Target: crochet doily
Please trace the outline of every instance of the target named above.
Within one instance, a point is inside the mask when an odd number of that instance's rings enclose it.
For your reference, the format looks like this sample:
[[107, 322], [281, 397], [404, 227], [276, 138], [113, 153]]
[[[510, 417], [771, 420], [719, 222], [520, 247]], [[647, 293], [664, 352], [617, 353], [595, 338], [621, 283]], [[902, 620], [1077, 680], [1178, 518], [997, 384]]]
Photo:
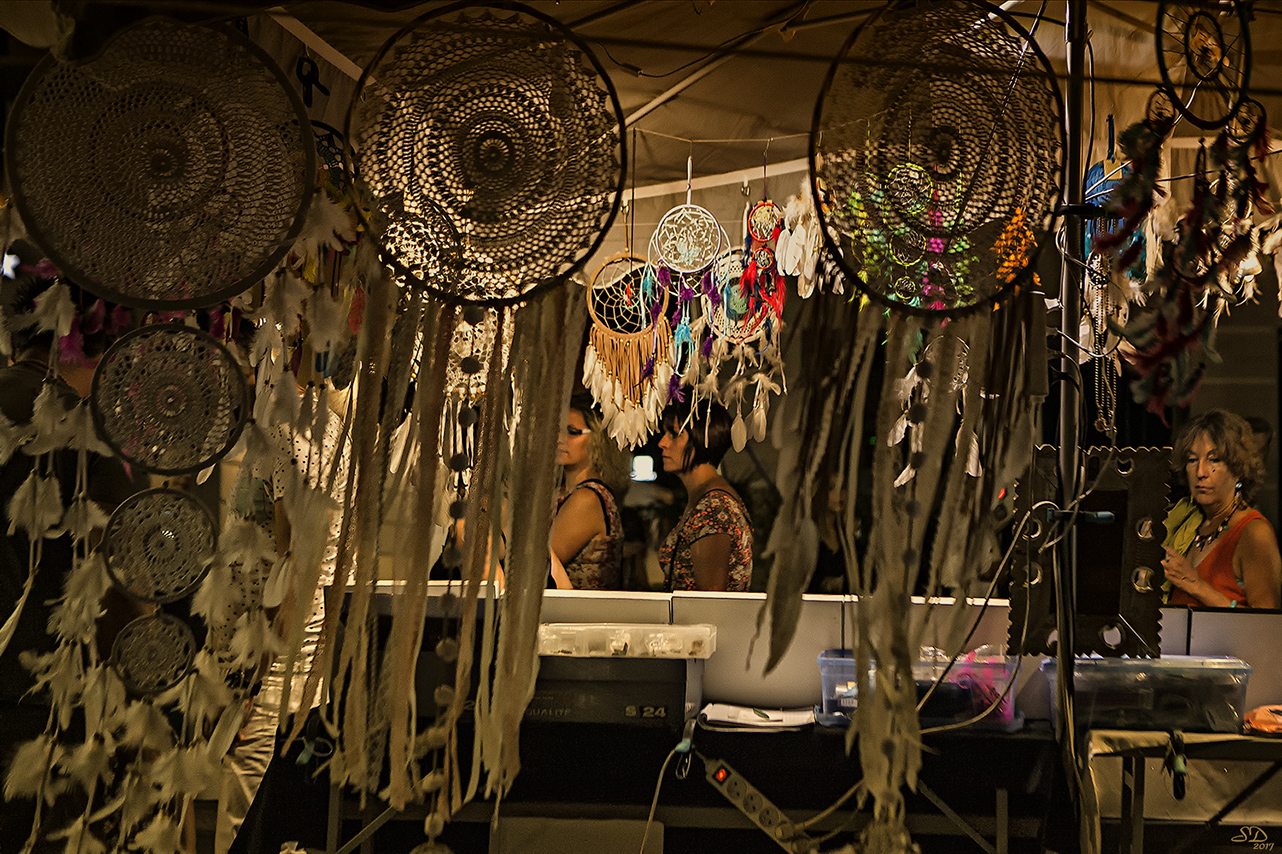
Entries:
[[191, 308], [212, 305], [248, 289], [276, 265], [301, 228], [314, 182], [315, 147], [305, 111], [288, 80], [265, 52], [231, 29], [187, 25], [165, 18], [149, 18], [117, 34], [97, 57], [77, 64], [46, 57], [30, 74], [12, 109], [6, 147], [7, 166], [16, 204], [29, 233], [64, 273], [98, 295], [129, 305], [153, 309]]
[[387, 41], [363, 73], [347, 118], [347, 171], [368, 193], [373, 205], [365, 215], [400, 283], [423, 288], [449, 300], [509, 304], [562, 281], [592, 256], [618, 211], [623, 183], [625, 158], [622, 110], [608, 76], [588, 47], [556, 21], [514, 3], [501, 12], [450, 7], [421, 17]]
[[834, 62], [824, 86], [811, 135], [812, 176], [818, 194], [831, 200], [819, 210], [826, 243], [848, 277], [867, 293], [893, 307], [921, 314], [959, 314], [998, 302], [1032, 266], [1063, 184], [1063, 108], [1053, 70], [1034, 41], [998, 8], [960, 0], [895, 4], [857, 30]]
[[245, 371], [227, 349], [207, 333], [175, 323], [142, 327], [120, 338], [106, 353], [96, 369], [90, 399], [91, 411], [100, 436], [122, 459], [145, 470], [165, 474], [191, 473], [204, 469], [221, 459], [237, 441], [249, 410]]
[[216, 548], [216, 531], [213, 518], [203, 504], [189, 493], [162, 487], [138, 493], [121, 503], [112, 515], [103, 535], [103, 551], [108, 571], [115, 584], [135, 598], [154, 603], [172, 602], [191, 593], [204, 577]]
[[112, 647], [111, 663], [130, 693], [145, 695], [160, 693], [176, 685], [190, 672], [197, 648], [196, 640], [190, 628], [182, 621], [163, 612], [135, 619], [126, 625], [117, 636]]

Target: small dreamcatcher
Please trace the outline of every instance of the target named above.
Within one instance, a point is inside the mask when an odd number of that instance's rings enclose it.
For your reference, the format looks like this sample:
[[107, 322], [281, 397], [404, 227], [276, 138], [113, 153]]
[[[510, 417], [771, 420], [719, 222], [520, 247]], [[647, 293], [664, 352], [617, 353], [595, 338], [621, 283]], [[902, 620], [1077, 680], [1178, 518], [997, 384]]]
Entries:
[[13, 108], [7, 132], [6, 164], [24, 225], [62, 271], [85, 288], [122, 304], [152, 309], [201, 308], [231, 298], [258, 281], [277, 264], [300, 231], [312, 196], [316, 154], [305, 110], [291, 84], [267, 53], [232, 29], [188, 25], [155, 16], [119, 32], [93, 59], [77, 64], [47, 56], [29, 76]]
[[131, 596], [142, 601], [160, 604], [176, 601], [190, 594], [200, 583], [208, 569], [216, 548], [217, 534], [213, 518], [203, 504], [186, 492], [161, 487], [138, 493], [123, 502], [112, 514], [103, 535], [103, 551], [108, 572], [117, 586]]
[[622, 446], [636, 447], [655, 431], [668, 396], [669, 382], [673, 372], [671, 361], [672, 333], [665, 313], [669, 300], [668, 290], [660, 285], [653, 271], [641, 257], [624, 252], [607, 259], [594, 275], [588, 290], [588, 309], [592, 324], [584, 360], [583, 382], [601, 406], [609, 434]]
[[[695, 400], [705, 397], [715, 398], [734, 415], [731, 432], [732, 444], [737, 451], [742, 451], [750, 434], [758, 442], [765, 438], [769, 393], [780, 394], [783, 374], [778, 342], [782, 322], [774, 301], [761, 296], [757, 289], [766, 283], [782, 291], [787, 286], [782, 277], [770, 272], [757, 278], [756, 286], [744, 284], [745, 272], [744, 251], [730, 249], [718, 259], [713, 279], [717, 288], [701, 297], [707, 334], [700, 352], [700, 373], [693, 391]], [[728, 377], [721, 377], [721, 365], [733, 361], [735, 368]], [[743, 416], [744, 404], [750, 397], [752, 402], [748, 419]]]
[[181, 620], [164, 612], [134, 619], [121, 630], [114, 641], [111, 654], [111, 663], [127, 689], [133, 694], [148, 696], [158, 694], [175, 686], [184, 679], [191, 670], [197, 649], [197, 644], [191, 629]]
[[114, 452], [127, 462], [149, 471], [164, 474], [194, 473], [215, 464], [236, 444], [249, 412], [245, 370], [222, 344], [206, 333], [176, 322], [143, 327], [120, 337], [104, 355], [95, 372], [90, 398], [91, 412], [99, 433]]
[[1175, 3], [1164, 0], [1159, 5], [1155, 36], [1158, 62], [1164, 89], [1179, 113], [1197, 127], [1206, 130], [1218, 129], [1230, 121], [1248, 89], [1251, 67], [1250, 4], [1235, 1], [1211, 3]]
[[[866, 294], [894, 308], [921, 315], [961, 315], [1001, 301], [1031, 268], [1062, 186], [1064, 144], [1061, 100], [1052, 67], [1035, 42], [1007, 15], [982, 3], [950, 2], [897, 4], [856, 30], [832, 66], [824, 85], [811, 136], [811, 173], [816, 193], [831, 193], [832, 208], [819, 210], [825, 242], [838, 263]], [[1032, 238], [1019, 254], [1012, 252], [1012, 234], [1027, 231]]]
[[371, 195], [371, 210], [363, 212], [400, 284], [422, 288], [448, 301], [511, 305], [567, 278], [596, 250], [619, 210], [625, 158], [622, 110], [610, 79], [590, 49], [559, 22], [523, 5], [505, 4], [501, 9], [457, 3], [424, 15], [389, 38], [363, 72], [347, 118], [345, 167]]

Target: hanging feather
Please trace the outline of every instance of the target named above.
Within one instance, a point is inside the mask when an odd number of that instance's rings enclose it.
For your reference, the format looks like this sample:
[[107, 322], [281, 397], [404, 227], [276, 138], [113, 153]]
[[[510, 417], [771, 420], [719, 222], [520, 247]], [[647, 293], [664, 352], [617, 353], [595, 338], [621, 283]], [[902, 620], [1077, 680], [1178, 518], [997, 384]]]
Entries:
[[107, 845], [90, 830], [88, 817], [83, 815], [77, 818], [69, 827], [47, 835], [48, 840], [67, 840], [63, 850], [64, 854], [104, 854], [107, 850]]
[[21, 798], [30, 799], [41, 795], [45, 782], [46, 772], [59, 757], [58, 748], [51, 735], [43, 733], [34, 739], [20, 743], [15, 752], [5, 777], [4, 792], [4, 800], [13, 800]]
[[100, 782], [105, 786], [110, 786], [114, 777], [111, 761], [114, 744], [95, 734], [86, 741], [73, 748], [64, 756], [61, 766], [68, 776], [87, 791], [92, 790], [95, 784]]
[[8, 505], [7, 511], [10, 521], [7, 533], [11, 536], [19, 529], [24, 530], [30, 539], [58, 535], [57, 526], [62, 519], [63, 511], [60, 485], [56, 479], [39, 477], [34, 468], [15, 492]]
[[117, 737], [120, 745], [142, 750], [165, 751], [171, 749], [174, 743], [174, 734], [165, 715], [151, 702], [143, 700], [129, 703], [124, 710], [122, 728]]
[[177, 822], [163, 811], [156, 814], [148, 824], [133, 837], [133, 843], [138, 849], [156, 854], [184, 854], [181, 828]]

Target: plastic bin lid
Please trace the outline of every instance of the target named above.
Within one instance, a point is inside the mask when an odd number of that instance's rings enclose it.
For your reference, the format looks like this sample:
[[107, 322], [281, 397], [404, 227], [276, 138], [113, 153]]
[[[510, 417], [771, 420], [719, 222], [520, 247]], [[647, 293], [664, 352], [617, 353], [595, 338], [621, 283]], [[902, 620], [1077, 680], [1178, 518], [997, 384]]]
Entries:
[[[1074, 658], [1074, 669], [1161, 670], [1218, 669], [1250, 672], [1251, 666], [1240, 659], [1228, 656], [1209, 656], [1167, 655], [1160, 658], [1137, 658], [1078, 656]], [[1040, 666], [1044, 670], [1054, 670], [1057, 666], [1057, 658], [1044, 658]]]

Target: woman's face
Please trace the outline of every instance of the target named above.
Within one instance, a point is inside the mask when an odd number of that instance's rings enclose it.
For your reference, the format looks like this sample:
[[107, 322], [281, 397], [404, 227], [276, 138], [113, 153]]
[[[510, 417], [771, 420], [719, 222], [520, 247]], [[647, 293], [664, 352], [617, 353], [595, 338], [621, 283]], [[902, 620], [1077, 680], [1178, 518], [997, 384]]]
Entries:
[[685, 467], [686, 452], [690, 439], [687, 430], [674, 430], [671, 426], [666, 426], [657, 446], [662, 452], [663, 467], [666, 472], [679, 473], [683, 471]]
[[1190, 492], [1194, 501], [1212, 513], [1221, 510], [1232, 498], [1236, 490], [1237, 476], [1230, 470], [1221, 453], [1212, 443], [1209, 437], [1203, 433], [1196, 437], [1190, 446], [1185, 465]]
[[558, 446], [558, 464], [567, 468], [573, 468], [586, 464], [589, 458], [590, 433], [582, 413], [576, 410], [570, 409], [567, 416], [567, 424], [560, 436]]

